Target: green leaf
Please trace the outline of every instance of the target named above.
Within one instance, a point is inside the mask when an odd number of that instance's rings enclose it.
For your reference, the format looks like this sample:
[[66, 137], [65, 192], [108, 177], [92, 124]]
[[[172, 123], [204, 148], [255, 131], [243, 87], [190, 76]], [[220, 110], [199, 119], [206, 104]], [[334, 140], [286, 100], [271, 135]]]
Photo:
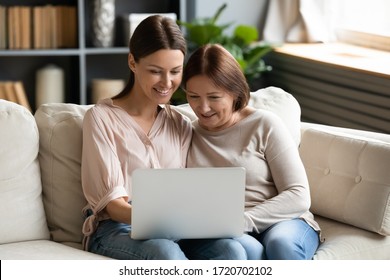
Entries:
[[248, 81], [260, 76], [264, 72], [273, 69], [269, 66], [261, 59], [269, 52], [273, 50], [272, 46], [266, 43], [259, 44], [257, 41], [259, 36], [257, 28], [253, 26], [239, 24], [235, 29], [232, 35], [225, 35], [223, 31], [233, 23], [218, 25], [217, 21], [224, 10], [227, 6], [226, 2], [217, 10], [213, 17], [209, 18], [196, 18], [189, 22], [176, 21], [186, 28], [187, 33], [186, 37], [189, 49], [193, 50], [200, 46], [210, 43], [217, 43], [223, 46], [233, 55], [240, 65]]
[[189, 40], [194, 42], [195, 43], [199, 46], [209, 43], [212, 39], [221, 35], [223, 30], [218, 26], [208, 24], [204, 25], [202, 25], [192, 26], [188, 31], [188, 38]]
[[227, 6], [227, 5], [225, 2], [216, 12], [214, 16], [211, 19], [211, 23], [214, 24], [215, 24], [218, 19], [223, 11]]
[[258, 61], [264, 56], [268, 53], [272, 51], [273, 49], [271, 46], [267, 45], [260, 45], [249, 49], [249, 51], [245, 52], [245, 58], [248, 62], [248, 66], [249, 65], [256, 63], [256, 61]]
[[234, 33], [234, 36], [242, 41], [243, 45], [248, 45], [253, 42], [257, 40], [259, 35], [257, 30], [255, 27], [246, 25], [238, 25], [235, 29], [233, 35]]

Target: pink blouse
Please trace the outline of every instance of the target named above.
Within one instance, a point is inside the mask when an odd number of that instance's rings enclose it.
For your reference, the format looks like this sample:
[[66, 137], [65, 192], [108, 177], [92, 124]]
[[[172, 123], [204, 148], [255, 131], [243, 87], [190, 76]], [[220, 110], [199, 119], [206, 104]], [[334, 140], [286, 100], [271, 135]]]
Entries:
[[190, 120], [176, 111], [163, 108], [159, 113], [149, 133], [145, 133], [134, 119], [123, 109], [114, 105], [111, 99], [104, 99], [86, 112], [83, 123], [82, 178], [82, 184], [85, 197], [88, 203], [84, 210], [91, 209], [92, 213], [85, 221], [83, 227], [83, 233], [87, 238], [96, 230], [98, 222], [109, 218], [107, 213], [103, 210], [110, 201], [125, 196], [131, 202], [131, 176], [133, 171], [138, 168], [185, 168], [187, 153], [190, 144], [192, 133]]

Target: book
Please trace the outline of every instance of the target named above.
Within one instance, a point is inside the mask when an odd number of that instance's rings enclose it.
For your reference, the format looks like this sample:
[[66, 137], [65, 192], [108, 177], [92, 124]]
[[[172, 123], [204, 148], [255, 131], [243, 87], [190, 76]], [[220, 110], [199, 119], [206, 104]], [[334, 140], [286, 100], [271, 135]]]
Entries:
[[4, 82], [0, 82], [0, 99], [2, 99], [7, 100], [5, 90], [3, 83]]
[[64, 47], [63, 34], [62, 34], [66, 27], [66, 23], [64, 22], [65, 18], [63, 15], [63, 6], [56, 6], [55, 11], [54, 9], [56, 21], [56, 28], [55, 33], [57, 44], [57, 48], [62, 48]]
[[16, 100], [17, 103], [25, 107], [30, 111], [32, 111], [23, 85], [22, 81], [17, 81], [13, 83], [13, 88]]
[[9, 81], [5, 81], [4, 83], [3, 81], [3, 87], [5, 91], [5, 99], [9, 101], [17, 103], [16, 95], [15, 95], [13, 86], [13, 82]]
[[6, 49], [7, 47], [7, 40], [8, 42], [7, 35], [7, 8], [4, 6], [0, 5], [0, 49]]
[[41, 7], [39, 6], [34, 6], [33, 9], [33, 47], [34, 49], [38, 49], [42, 48], [41, 40], [42, 36], [41, 23]]
[[14, 31], [15, 30], [14, 23], [14, 14], [13, 7], [8, 7], [7, 10], [7, 22], [8, 44], [8, 48], [10, 49], [14, 49], [14, 36], [15, 38]]
[[25, 107], [30, 111], [32, 111], [31, 107], [26, 94], [24, 88], [22, 81], [3, 81], [5, 82], [0, 82], [0, 99], [2, 99], [16, 103]]
[[19, 6], [14, 6], [10, 8], [12, 8], [13, 20], [14, 31], [13, 29], [14, 35], [14, 49], [20, 49], [21, 47], [21, 7]]
[[21, 41], [20, 48], [25, 49], [30, 49], [31, 47], [31, 23], [32, 25], [31, 18], [31, 7], [27, 6], [21, 6], [19, 12], [20, 17], [20, 21]]

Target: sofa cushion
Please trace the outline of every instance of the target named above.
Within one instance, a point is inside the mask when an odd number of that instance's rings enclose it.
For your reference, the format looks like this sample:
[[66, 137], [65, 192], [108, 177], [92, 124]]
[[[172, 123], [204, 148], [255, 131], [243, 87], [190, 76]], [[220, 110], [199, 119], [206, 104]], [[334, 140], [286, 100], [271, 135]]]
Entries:
[[81, 161], [82, 139], [82, 122], [85, 112], [93, 105], [85, 105], [65, 104], [60, 103], [56, 104], [45, 104], [40, 106], [34, 115], [38, 126], [40, 137], [40, 144], [39, 159], [41, 167], [41, 172], [43, 191], [43, 199], [49, 228], [52, 239], [59, 242], [81, 242], [83, 237], [82, 232], [82, 224], [84, 220], [82, 213], [82, 209], [86, 204], [81, 185]]
[[0, 250], [0, 259], [3, 260], [73, 260], [108, 260], [109, 258], [82, 250], [78, 249], [62, 244], [48, 240], [39, 240], [35, 241], [19, 242], [16, 243], [1, 245]]
[[390, 236], [384, 236], [359, 228], [355, 227], [329, 219], [318, 216], [315, 216], [316, 221], [318, 222], [322, 230], [322, 236], [325, 238], [325, 242], [320, 245], [313, 258], [317, 260], [386, 260], [390, 259]]
[[[282, 120], [290, 132], [294, 140], [298, 145], [300, 142], [301, 132], [300, 119], [301, 115], [301, 111], [300, 106], [296, 99], [290, 94], [280, 88], [274, 87], [269, 87], [261, 89], [254, 92], [251, 92], [251, 96], [248, 105], [258, 109], [264, 109], [272, 112], [279, 116]], [[181, 113], [188, 116], [191, 120], [195, 120], [197, 118], [195, 114], [192, 110], [188, 103], [180, 105], [173, 107]]]
[[311, 211], [315, 214], [384, 235], [390, 235], [390, 174], [389, 170], [390, 162], [390, 144], [379, 140], [360, 137], [337, 132], [331, 132], [311, 128], [304, 131], [300, 148], [300, 153], [308, 175], [310, 185], [312, 201]]
[[251, 97], [249, 103], [249, 105], [255, 108], [264, 109], [272, 112], [279, 116], [285, 124], [292, 136], [297, 145], [300, 143], [301, 133], [301, 109], [299, 104], [295, 97], [289, 93], [280, 88], [271, 86], [266, 88], [260, 89], [254, 92], [251, 92]]
[[0, 152], [1, 156], [0, 167], [0, 244], [30, 240], [45, 239], [49, 239], [49, 236], [44, 209], [42, 202], [42, 190], [38, 157], [39, 139], [37, 127], [34, 119], [31, 113], [25, 108], [15, 103], [3, 100], [0, 100], [0, 129], [1, 133], [0, 142]]

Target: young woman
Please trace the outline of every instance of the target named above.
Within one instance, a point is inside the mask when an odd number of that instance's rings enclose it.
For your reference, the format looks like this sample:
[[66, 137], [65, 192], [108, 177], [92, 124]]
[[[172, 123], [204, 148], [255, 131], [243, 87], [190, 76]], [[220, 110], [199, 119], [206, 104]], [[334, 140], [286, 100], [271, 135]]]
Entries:
[[193, 53], [185, 67], [183, 75], [183, 86], [186, 92], [188, 102], [198, 118], [194, 123], [193, 137], [187, 160], [187, 167], [226, 166], [241, 166], [246, 168], [246, 197], [245, 222], [246, 232], [260, 241], [264, 248], [263, 258], [272, 259], [311, 259], [319, 244], [319, 227], [309, 210], [311, 202], [307, 177], [296, 146], [285, 126], [277, 116], [269, 112], [247, 106], [250, 95], [248, 85], [239, 65], [231, 54], [220, 45], [206, 45]]
[[181, 83], [183, 64], [186, 52], [186, 42], [177, 24], [172, 20], [159, 16], [151, 16], [139, 24], [131, 38], [129, 46], [128, 65], [131, 71], [128, 83], [121, 93], [111, 99], [102, 100], [88, 111], [85, 116], [83, 126], [82, 179], [83, 190], [88, 204], [85, 209], [86, 219], [83, 228], [85, 248], [89, 251], [117, 259], [186, 259], [190, 258], [215, 259], [246, 259], [245, 249], [238, 243], [227, 239], [205, 240], [194, 241], [194, 246], [187, 247], [185, 252], [174, 240], [158, 239], [140, 241], [131, 239], [131, 180], [132, 172], [138, 168], [184, 168], [192, 134], [190, 121], [171, 109], [168, 104], [172, 95]]

